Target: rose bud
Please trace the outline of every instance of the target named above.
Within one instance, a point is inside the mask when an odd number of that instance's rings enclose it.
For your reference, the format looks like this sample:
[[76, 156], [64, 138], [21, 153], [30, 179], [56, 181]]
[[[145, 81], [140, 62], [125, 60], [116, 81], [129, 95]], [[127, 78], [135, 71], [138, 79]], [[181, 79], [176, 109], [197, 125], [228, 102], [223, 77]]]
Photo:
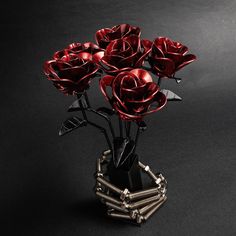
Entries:
[[[103, 77], [100, 81], [100, 87], [102, 92], [111, 105], [117, 112], [122, 119], [131, 121], [133, 120], [138, 121], [142, 120], [145, 115], [155, 112], [159, 110], [165, 106], [167, 100], [164, 94], [160, 92], [160, 88], [157, 84], [153, 82], [152, 78], [149, 73], [145, 70], [141, 69], [134, 69], [130, 71], [122, 72], [115, 76], [107, 75]], [[111, 95], [108, 94], [107, 87], [111, 87]]]
[[132, 35], [121, 39], [113, 40], [107, 47], [104, 53], [104, 56], [101, 58], [100, 63], [104, 71], [109, 74], [116, 74], [122, 71], [132, 70], [132, 69], [141, 67], [144, 63], [144, 61], [147, 56], [151, 50], [151, 45], [147, 44], [147, 40], [143, 40], [141, 41], [139, 37], [135, 35]]
[[149, 58], [149, 62], [152, 68], [153, 72], [159, 76], [160, 77], [168, 77], [170, 78], [174, 76], [175, 72], [179, 70], [190, 63], [196, 60], [196, 56], [192, 54], [187, 54], [188, 50], [188, 48], [180, 43], [178, 42], [172, 41], [171, 39], [164, 37], [160, 37], [155, 39], [152, 45], [152, 48], [151, 53]]
[[122, 25], [118, 25], [111, 28], [106, 28], [98, 30], [95, 35], [96, 41], [97, 43], [100, 47], [105, 49], [110, 42], [116, 39], [120, 39], [126, 37], [130, 35], [133, 35], [140, 36], [141, 32], [139, 27], [135, 27], [131, 26], [128, 24], [120, 24]]
[[45, 62], [44, 67], [44, 72], [48, 79], [52, 81], [56, 88], [57, 88], [62, 92], [67, 95], [69, 94], [74, 95], [80, 93], [89, 88], [89, 84], [91, 79], [96, 76], [98, 69], [97, 64], [92, 61], [92, 57], [90, 53], [84, 52], [76, 54], [69, 53], [65, 49], [62, 54], [56, 56], [56, 58], [54, 54], [54, 59], [49, 61]]
[[[99, 62], [101, 58], [104, 54], [103, 52], [104, 50], [102, 49], [97, 45], [91, 42], [82, 43], [78, 42], [76, 43], [71, 43], [66, 49], [59, 51], [58, 50], [55, 54], [54, 52], [54, 59], [57, 60], [64, 56], [65, 53], [69, 53], [78, 54], [84, 52], [90, 53], [92, 56], [92, 60], [95, 62]], [[68, 52], [65, 52], [66, 51]]]

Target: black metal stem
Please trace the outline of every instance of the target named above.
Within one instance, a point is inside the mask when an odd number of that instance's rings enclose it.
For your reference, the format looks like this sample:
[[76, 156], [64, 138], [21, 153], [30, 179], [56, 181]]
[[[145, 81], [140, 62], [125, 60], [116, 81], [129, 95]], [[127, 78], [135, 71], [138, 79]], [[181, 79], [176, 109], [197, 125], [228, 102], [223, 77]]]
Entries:
[[105, 119], [106, 119], [107, 123], [108, 122], [111, 133], [113, 138], [115, 137], [115, 134], [114, 129], [111, 122], [110, 118], [109, 118], [105, 115], [91, 108], [88, 108], [88, 111], [90, 111], [96, 114]]
[[86, 113], [81, 99], [77, 100], [79, 101], [79, 103], [83, 117], [86, 121], [88, 121], [87, 114]]
[[135, 152], [138, 142], [138, 141], [140, 134], [140, 127], [138, 127], [137, 130], [135, 139], [135, 143], [134, 152]]
[[86, 91], [84, 94], [87, 105], [90, 109], [91, 106], [90, 105], [89, 99]]
[[120, 137], [124, 138], [123, 137], [123, 123], [120, 117], [118, 116], [119, 121], [119, 125]]
[[129, 122], [128, 120], [125, 124], [126, 131], [126, 135], [129, 139], [130, 135], [131, 123], [130, 120]]
[[89, 124], [100, 130], [104, 135], [105, 137], [110, 150], [112, 150], [112, 146], [107, 133], [106, 129], [90, 121], [87, 121], [88, 123]]
[[158, 80], [157, 85], [158, 83], [159, 88], [161, 86], [162, 78], [159, 77]]
[[78, 96], [78, 99], [81, 110], [83, 117], [87, 122], [89, 124], [95, 127], [101, 131], [104, 135], [106, 139], [107, 143], [109, 147], [109, 149], [112, 149], [111, 143], [109, 139], [109, 137], [107, 133], [106, 129], [88, 120], [88, 119], [85, 108], [84, 107], [81, 99]]

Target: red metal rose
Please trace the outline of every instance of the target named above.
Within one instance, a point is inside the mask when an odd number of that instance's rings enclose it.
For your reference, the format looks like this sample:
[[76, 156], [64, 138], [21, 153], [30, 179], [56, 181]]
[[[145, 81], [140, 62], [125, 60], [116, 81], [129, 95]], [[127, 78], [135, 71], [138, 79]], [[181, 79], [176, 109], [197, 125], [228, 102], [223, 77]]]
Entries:
[[69, 53], [78, 54], [84, 52], [89, 53], [91, 54], [91, 58], [95, 63], [99, 62], [101, 58], [104, 54], [103, 52], [104, 50], [102, 49], [97, 45], [91, 42], [82, 43], [79, 42], [68, 45], [68, 47], [62, 50], [55, 52], [53, 58], [56, 60], [60, 59], [62, 57], [66, 54], [71, 54]]
[[[167, 100], [164, 94], [160, 92], [160, 88], [157, 84], [153, 82], [152, 78], [149, 73], [145, 70], [141, 69], [134, 69], [130, 71], [122, 72], [115, 76], [107, 75], [103, 77], [100, 81], [100, 87], [102, 92], [106, 98], [110, 103], [114, 109], [118, 112], [119, 116], [124, 120], [135, 120], [140, 121], [146, 115], [157, 111], [164, 107]], [[111, 87], [112, 92], [110, 96], [108, 95], [107, 87]]]
[[113, 74], [117, 74], [122, 71], [127, 71], [132, 70], [132, 69], [141, 67], [143, 64], [145, 59], [151, 50], [151, 46], [147, 45], [147, 40], [143, 40], [141, 41], [139, 37], [135, 35], [132, 35], [121, 39], [113, 40], [107, 47], [104, 53], [104, 56], [101, 58], [100, 63], [106, 73]]
[[100, 47], [105, 49], [111, 41], [116, 40], [114, 39], [119, 39], [132, 35], [140, 36], [141, 32], [139, 27], [135, 27], [131, 26], [128, 24], [120, 24], [122, 25], [117, 25], [111, 28], [106, 28], [98, 30], [95, 35], [96, 41], [97, 43]]
[[69, 94], [74, 95], [87, 89], [88, 89], [91, 78], [93, 78], [98, 69], [97, 65], [91, 60], [92, 55], [87, 52], [82, 52], [77, 54], [69, 53], [67, 49], [56, 54], [56, 57], [54, 54], [54, 59], [49, 61], [45, 62], [44, 67], [44, 72], [48, 79], [52, 81], [56, 88], [57, 88], [65, 94]]
[[188, 50], [188, 48], [180, 43], [178, 42], [172, 41], [171, 39], [164, 37], [160, 37], [155, 39], [152, 45], [151, 55], [150, 56], [149, 61], [154, 73], [161, 77], [173, 77], [176, 71], [180, 70], [182, 68], [195, 60], [196, 60], [196, 56], [192, 54], [187, 54]]

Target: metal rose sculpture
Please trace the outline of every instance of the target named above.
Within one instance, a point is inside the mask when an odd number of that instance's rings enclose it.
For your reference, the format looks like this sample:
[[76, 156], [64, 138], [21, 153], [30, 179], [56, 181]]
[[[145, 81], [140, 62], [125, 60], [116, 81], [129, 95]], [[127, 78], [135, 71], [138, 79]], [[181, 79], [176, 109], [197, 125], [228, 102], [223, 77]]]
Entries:
[[[153, 82], [152, 78], [148, 72], [142, 69], [134, 69], [130, 71], [121, 72], [115, 76], [107, 75], [103, 77], [100, 81], [100, 87], [104, 95], [110, 103], [113, 108], [117, 111], [122, 120], [131, 121], [142, 121], [144, 116], [151, 113], [155, 112], [161, 109], [166, 103], [166, 97], [160, 90], [159, 86], [154, 82]], [[112, 97], [109, 96], [106, 90], [107, 85], [112, 88]], [[150, 106], [155, 102], [157, 103], [155, 108]]]
[[[181, 97], [167, 89], [161, 89], [161, 81], [165, 78], [173, 79], [180, 84], [181, 78], [176, 78], [176, 72], [196, 60], [196, 55], [188, 54], [188, 48], [182, 44], [165, 37], [159, 37], [151, 41], [147, 39], [143, 40], [140, 37], [140, 28], [124, 24], [98, 30], [95, 35], [96, 43], [89, 42], [83, 43], [78, 42], [68, 45], [65, 49], [55, 52], [51, 60], [44, 62], [44, 72], [48, 80], [52, 81], [55, 87], [67, 95], [75, 95], [76, 99], [69, 108], [67, 112], [78, 112], [79, 116], [75, 115], [63, 122], [58, 135], [64, 135], [80, 127], [91, 125], [103, 133], [109, 149], [98, 160], [96, 177], [97, 181], [96, 194], [104, 200], [109, 209], [108, 214], [118, 218], [131, 219], [136, 219], [139, 223], [148, 218], [166, 199], [166, 189], [165, 180], [162, 175], [156, 176], [149, 168], [140, 162], [136, 150], [140, 133], [147, 128], [145, 121], [146, 116], [162, 109], [169, 101], [182, 101]], [[94, 82], [99, 82], [100, 88], [110, 107], [103, 106], [95, 109], [91, 105], [87, 91]], [[140, 192], [130, 193], [129, 190], [133, 191], [142, 190], [141, 170], [145, 171], [154, 181], [158, 188], [154, 188]], [[94, 113], [107, 122], [107, 127], [100, 126], [88, 118], [87, 113]], [[110, 153], [112, 157], [107, 164], [106, 172], [111, 183], [104, 179], [101, 165]], [[140, 199], [145, 196], [149, 198], [132, 203], [132, 199]], [[119, 193], [121, 202], [113, 198]], [[111, 212], [115, 208], [120, 213]], [[118, 126], [113, 125], [117, 120]], [[144, 205], [153, 202], [150, 206]], [[114, 119], [115, 115], [119, 119]], [[110, 196], [110, 192], [115, 193]], [[157, 194], [154, 198], [153, 194]]]

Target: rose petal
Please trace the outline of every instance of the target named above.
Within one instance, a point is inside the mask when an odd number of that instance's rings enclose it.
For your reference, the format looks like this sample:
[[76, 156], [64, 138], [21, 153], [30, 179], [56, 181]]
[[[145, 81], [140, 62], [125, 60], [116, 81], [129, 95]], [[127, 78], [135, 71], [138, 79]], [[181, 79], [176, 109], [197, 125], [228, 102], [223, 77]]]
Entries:
[[93, 56], [93, 61], [97, 63], [99, 63], [101, 59], [104, 55], [104, 51], [102, 51], [95, 53]]
[[192, 54], [190, 54], [183, 56], [183, 60], [182, 58], [183, 62], [177, 67], [176, 71], [180, 70], [180, 69], [196, 60], [196, 56]]
[[134, 69], [129, 72], [135, 75], [135, 76], [144, 81], [147, 83], [149, 82], [153, 82], [151, 75], [145, 70], [141, 69]]
[[171, 59], [167, 58], [158, 58], [156, 59], [152, 62], [154, 66], [154, 68], [153, 69], [161, 75], [164, 76], [171, 77], [175, 71], [175, 64]]
[[111, 87], [114, 77], [115, 76], [107, 75], [105, 76], [99, 81], [99, 85], [102, 92], [105, 97], [109, 102], [110, 100], [110, 98], [108, 94], [107, 95], [106, 87], [109, 86]]

